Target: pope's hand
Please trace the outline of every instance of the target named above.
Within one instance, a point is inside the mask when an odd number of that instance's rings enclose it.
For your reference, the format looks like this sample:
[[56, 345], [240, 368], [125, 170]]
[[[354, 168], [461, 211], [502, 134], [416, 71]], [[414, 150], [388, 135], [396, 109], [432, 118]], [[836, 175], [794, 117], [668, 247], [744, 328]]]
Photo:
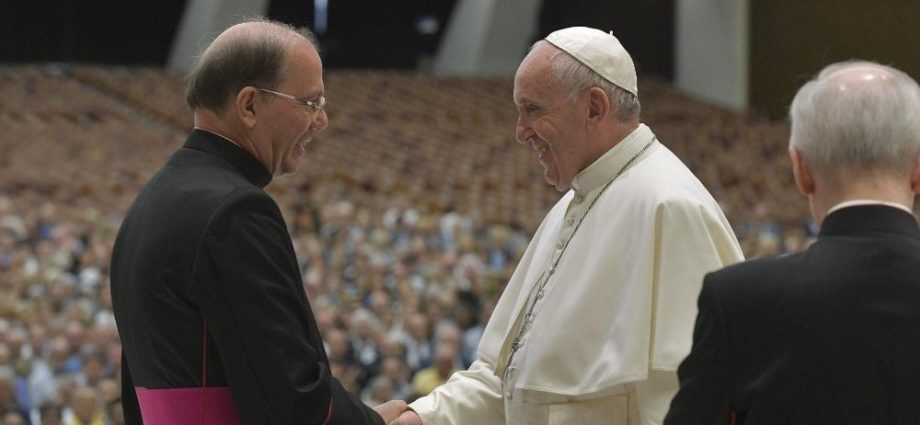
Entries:
[[411, 410], [406, 410], [393, 422], [389, 423], [389, 425], [422, 425], [421, 418], [417, 414], [417, 413]]
[[408, 408], [404, 400], [392, 400], [372, 408], [383, 418], [384, 424], [389, 424]]

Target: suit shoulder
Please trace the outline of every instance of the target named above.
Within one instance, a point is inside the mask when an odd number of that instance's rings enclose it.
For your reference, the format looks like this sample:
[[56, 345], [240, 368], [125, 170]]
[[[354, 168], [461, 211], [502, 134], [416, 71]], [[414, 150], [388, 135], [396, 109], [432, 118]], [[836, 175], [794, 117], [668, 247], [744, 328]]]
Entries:
[[190, 149], [180, 149], [159, 173], [169, 186], [174, 187], [180, 190], [184, 199], [193, 199], [197, 198], [216, 207], [222, 204], [249, 199], [260, 199], [272, 201], [266, 192], [248, 180], [242, 173], [221, 157]]
[[789, 282], [789, 277], [795, 274], [803, 260], [805, 253], [797, 253], [778, 256], [761, 257], [734, 264], [708, 274], [705, 279], [708, 286], [717, 291], [747, 291], [761, 289], [767, 289], [782, 286]]
[[192, 226], [196, 228], [208, 227], [231, 216], [244, 214], [248, 211], [261, 211], [274, 212], [278, 210], [274, 200], [260, 187], [253, 184], [229, 164], [219, 158], [189, 149], [178, 151], [157, 174], [147, 184], [132, 208], [136, 213], [156, 221], [161, 221], [164, 216], [176, 217], [177, 224], [185, 228]]
[[251, 215], [249, 214], [261, 215], [268, 214], [273, 216], [277, 214], [280, 216], [281, 211], [275, 201], [269, 194], [255, 186], [240, 186], [224, 192], [217, 200], [214, 210], [214, 214], [215, 219], [226, 216], [243, 215]]

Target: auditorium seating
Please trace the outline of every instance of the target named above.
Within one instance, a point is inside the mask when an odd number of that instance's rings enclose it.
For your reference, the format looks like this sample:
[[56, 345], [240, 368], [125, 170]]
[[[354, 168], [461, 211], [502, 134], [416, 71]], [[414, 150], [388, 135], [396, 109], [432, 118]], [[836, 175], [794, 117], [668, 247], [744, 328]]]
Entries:
[[[328, 71], [326, 81], [330, 126], [309, 147], [311, 163], [303, 172], [272, 186], [281, 193], [306, 185], [313, 188], [329, 180], [364, 189], [363, 196], [389, 198], [396, 192], [414, 192], [413, 200], [435, 208], [460, 203], [479, 210], [486, 221], [518, 222], [530, 230], [559, 195], [542, 181], [540, 167], [530, 149], [516, 144], [513, 137], [516, 112], [510, 100], [511, 79], [440, 79], [406, 72], [370, 71]], [[62, 66], [50, 67], [6, 67], [4, 77], [14, 89], [0, 103], [4, 119], [25, 124], [38, 121], [50, 140], [57, 131], [72, 135], [71, 143], [91, 144], [93, 150], [122, 154], [126, 146], [143, 145], [145, 150], [131, 149], [122, 161], [132, 163], [134, 157], [142, 156], [137, 172], [148, 176], [173, 148], [178, 145], [192, 124], [191, 115], [184, 105], [184, 81], [180, 75], [153, 68]], [[697, 102], [670, 89], [666, 83], [647, 79], [640, 82], [643, 118], [656, 132], [661, 140], [689, 165], [724, 205], [732, 223], [748, 220], [755, 203], [784, 205], [770, 215], [781, 224], [793, 224], [807, 216], [804, 201], [792, 191], [785, 150], [789, 130], [783, 122], [772, 122]], [[116, 160], [110, 167], [121, 168]]]
[[[458, 322], [462, 330], [470, 326], [456, 305], [472, 305], [475, 314], [495, 302], [531, 232], [561, 194], [546, 184], [534, 151], [514, 141], [516, 115], [510, 78], [440, 78], [408, 72], [331, 70], [325, 76], [330, 124], [308, 147], [306, 162], [298, 174], [276, 180], [269, 187], [287, 218], [305, 277], [304, 281], [324, 333], [348, 332], [350, 317], [365, 309], [373, 311], [379, 355], [399, 355], [400, 342], [407, 338], [401, 323], [422, 312], [431, 328], [435, 323]], [[95, 384], [101, 392], [115, 379], [120, 348], [112, 328], [107, 290], [108, 255], [121, 218], [142, 185], [183, 141], [194, 123], [184, 101], [184, 77], [161, 69], [49, 64], [43, 65], [0, 66], [0, 298], [0, 351], [10, 344], [11, 328], [24, 333], [33, 367], [38, 360], [52, 366], [58, 397], [45, 403], [67, 406], [67, 389], [82, 385], [82, 366], [100, 352], [107, 359], [104, 383]], [[666, 82], [643, 78], [639, 83], [644, 118], [662, 142], [687, 163], [720, 202], [749, 256], [802, 249], [809, 237], [807, 202], [794, 188], [786, 154], [788, 124], [704, 104], [676, 92]], [[339, 358], [333, 368], [357, 392], [374, 377], [373, 371]]]

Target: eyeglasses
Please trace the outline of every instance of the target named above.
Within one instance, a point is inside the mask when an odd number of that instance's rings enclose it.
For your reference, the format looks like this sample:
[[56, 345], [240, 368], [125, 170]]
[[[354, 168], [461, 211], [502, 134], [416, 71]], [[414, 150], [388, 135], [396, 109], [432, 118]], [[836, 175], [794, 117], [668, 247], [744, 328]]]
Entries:
[[297, 103], [302, 107], [309, 108], [315, 113], [322, 111], [326, 105], [326, 100], [325, 96], [321, 95], [315, 100], [300, 98], [287, 94], [266, 89], [259, 88], [260, 91], [272, 94], [292, 100]]

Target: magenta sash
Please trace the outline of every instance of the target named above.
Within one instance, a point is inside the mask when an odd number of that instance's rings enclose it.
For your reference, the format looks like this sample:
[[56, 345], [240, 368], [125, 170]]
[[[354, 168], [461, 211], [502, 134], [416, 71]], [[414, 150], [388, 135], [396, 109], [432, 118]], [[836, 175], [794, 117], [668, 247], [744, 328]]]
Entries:
[[145, 425], [241, 425], [241, 421], [234, 407], [229, 387], [203, 387], [152, 389], [137, 387], [135, 388], [143, 419]]

